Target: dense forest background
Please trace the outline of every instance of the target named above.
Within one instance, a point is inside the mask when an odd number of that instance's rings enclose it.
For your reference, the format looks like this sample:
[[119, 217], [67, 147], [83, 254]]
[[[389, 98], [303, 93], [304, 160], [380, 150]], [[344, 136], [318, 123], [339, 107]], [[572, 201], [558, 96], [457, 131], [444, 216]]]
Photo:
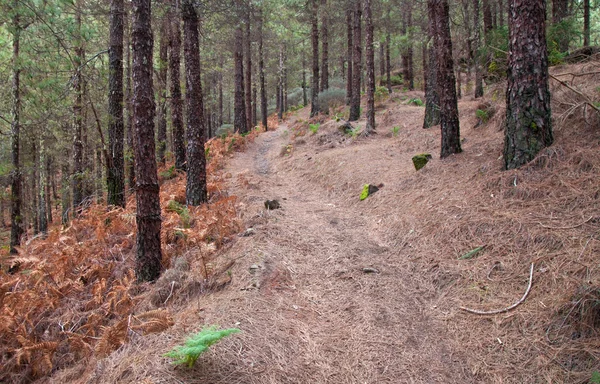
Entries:
[[[2, 224], [8, 224], [10, 213], [11, 152], [11, 125], [20, 127], [18, 152], [22, 185], [22, 228], [31, 236], [45, 230], [48, 222], [62, 221], [65, 225], [83, 204], [106, 200], [109, 148], [109, 32], [110, 4], [80, 1], [3, 1], [0, 35], [1, 75], [4, 86], [0, 91], [1, 140], [0, 147], [0, 209]], [[246, 123], [241, 132], [261, 123], [263, 108], [267, 115], [300, 107], [310, 102], [313, 87], [323, 105], [347, 96], [349, 62], [353, 61], [351, 45], [354, 2], [324, 0], [309, 4], [293, 1], [233, 2], [216, 5], [210, 2], [193, 4], [200, 20], [200, 51], [204, 125], [207, 138], [232, 130], [235, 118], [235, 92], [243, 92]], [[505, 78], [508, 44], [507, 1], [489, 0], [481, 2], [464, 0], [450, 3], [450, 22], [458, 96], [484, 92], [480, 84], [492, 84]], [[428, 29], [426, 1], [373, 1], [372, 11], [375, 66], [379, 93], [401, 83], [405, 89], [425, 89], [423, 68], [427, 66]], [[158, 0], [152, 4], [152, 28], [154, 36], [154, 95], [156, 102], [156, 148], [159, 163], [176, 158], [185, 144], [181, 142], [183, 121], [181, 96], [186, 94], [182, 54], [174, 52], [182, 49], [181, 39], [180, 4]], [[557, 64], [581, 47], [598, 44], [599, 5], [594, 1], [556, 0], [547, 4], [547, 36], [550, 65]], [[126, 190], [131, 191], [134, 173], [131, 131], [131, 5], [127, 0], [124, 4], [124, 101]], [[310, 34], [317, 38], [318, 50], [314, 52]], [[366, 69], [364, 63], [361, 70], [363, 91]], [[181, 168], [184, 160], [180, 156], [176, 167]], [[13, 82], [19, 76], [18, 91]], [[236, 59], [244, 70], [236, 69]]]

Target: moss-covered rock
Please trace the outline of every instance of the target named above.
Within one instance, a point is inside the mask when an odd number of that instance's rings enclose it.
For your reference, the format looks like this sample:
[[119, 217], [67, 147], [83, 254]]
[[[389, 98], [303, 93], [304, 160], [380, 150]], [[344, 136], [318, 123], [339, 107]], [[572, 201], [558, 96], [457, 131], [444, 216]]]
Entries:
[[360, 198], [361, 201], [366, 199], [369, 196], [373, 194], [378, 191], [381, 186], [383, 186], [383, 183], [378, 186], [373, 185], [369, 184], [365, 184], [361, 193]]
[[428, 153], [421, 153], [423, 154], [419, 154], [412, 157], [413, 164], [415, 168], [417, 171], [424, 167], [428, 162], [428, 161], [432, 159], [432, 155]]

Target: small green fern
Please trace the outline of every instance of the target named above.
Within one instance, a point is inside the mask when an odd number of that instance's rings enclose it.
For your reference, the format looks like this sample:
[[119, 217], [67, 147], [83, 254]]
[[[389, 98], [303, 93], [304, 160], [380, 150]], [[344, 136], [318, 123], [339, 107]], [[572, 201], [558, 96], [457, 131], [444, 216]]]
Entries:
[[173, 364], [176, 365], [187, 364], [187, 366], [191, 368], [195, 363], [201, 354], [207, 350], [212, 345], [231, 334], [240, 332], [240, 330], [236, 328], [218, 330], [216, 325], [205, 328], [201, 331], [188, 337], [183, 346], [177, 346], [163, 356], [165, 356], [174, 359]]

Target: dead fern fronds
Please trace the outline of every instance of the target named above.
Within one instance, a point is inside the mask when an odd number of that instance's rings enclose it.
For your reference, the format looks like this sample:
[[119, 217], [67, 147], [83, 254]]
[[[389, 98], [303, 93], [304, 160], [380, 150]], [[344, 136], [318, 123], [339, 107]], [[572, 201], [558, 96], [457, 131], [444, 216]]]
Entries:
[[96, 345], [95, 350], [100, 356], [105, 356], [118, 348], [122, 345], [127, 341], [128, 320], [129, 319], [125, 318], [120, 320], [112, 326], [106, 327], [101, 327], [103, 332], [101, 337], [99, 341]]

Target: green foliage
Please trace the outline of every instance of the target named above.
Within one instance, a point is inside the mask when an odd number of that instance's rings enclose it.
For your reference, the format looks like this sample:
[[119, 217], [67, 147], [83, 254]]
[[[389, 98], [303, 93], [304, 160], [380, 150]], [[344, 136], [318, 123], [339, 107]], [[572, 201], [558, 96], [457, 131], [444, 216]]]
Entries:
[[489, 121], [489, 115], [487, 111], [479, 109], [477, 109], [476, 112], [476, 116], [481, 122], [486, 123]]
[[288, 93], [287, 98], [287, 102], [289, 109], [298, 108], [296, 107], [303, 104], [303, 89], [300, 87], [296, 88], [295, 88]]
[[597, 371], [593, 371], [589, 383], [592, 384], [600, 384], [600, 372]]
[[424, 106], [424, 104], [422, 100], [420, 98], [416, 97], [414, 98], [409, 99], [407, 104], [410, 105], [420, 106]]
[[[396, 75], [392, 75], [390, 78], [391, 86], [398, 86], [403, 85], [403, 79], [402, 75], [398, 74]], [[386, 77], [385, 83], [387, 84], [387, 79]]]
[[[508, 26], [500, 26], [488, 32], [489, 45], [484, 45], [479, 52], [479, 59], [481, 64], [487, 67], [488, 76], [487, 76], [486, 81], [491, 82], [499, 81], [505, 77], [507, 68], [508, 36]], [[487, 63], [486, 60], [489, 56], [489, 60]]]
[[339, 88], [330, 88], [323, 91], [318, 94], [319, 110], [323, 113], [329, 113], [330, 109], [338, 107], [344, 105], [346, 97], [346, 90]]
[[549, 37], [547, 42], [548, 54], [548, 62], [550, 66], [558, 65], [561, 64], [564, 58], [567, 54], [567, 52], [560, 52], [560, 50], [557, 42], [552, 40], [551, 41]]
[[233, 134], [234, 128], [232, 124], [224, 124], [217, 128], [217, 129], [215, 133], [215, 136], [220, 137], [223, 139], [229, 134]]
[[169, 168], [164, 170], [165, 171], [160, 172], [160, 177], [164, 179], [165, 180], [169, 180], [174, 178], [177, 176], [177, 172], [175, 167], [174, 165]]
[[174, 200], [169, 200], [167, 204], [166, 210], [170, 212], [174, 212], [178, 214], [184, 228], [190, 228], [191, 224], [191, 220], [188, 208]]
[[209, 347], [224, 338], [232, 334], [240, 332], [240, 330], [236, 328], [218, 330], [216, 325], [205, 328], [201, 331], [188, 337], [183, 346], [177, 346], [163, 356], [165, 356], [174, 359], [173, 364], [178, 365], [186, 364], [191, 369], [201, 354], [206, 351]]
[[315, 123], [317, 124], [309, 124], [309, 128], [312, 133], [315, 134], [317, 133], [320, 127], [320, 123]]
[[477, 254], [485, 248], [485, 246], [480, 246], [464, 254], [457, 259], [461, 260], [465, 260], [474, 258]]
[[387, 88], [388, 87], [381, 86], [377, 86], [375, 91], [374, 98], [375, 103], [379, 103], [389, 96], [389, 92]]
[[366, 199], [369, 195], [369, 184], [365, 184], [363, 187], [363, 189], [360, 195], [360, 201], [362, 201]]
[[336, 122], [338, 122], [342, 120], [342, 114], [340, 113], [336, 113], [333, 118]]
[[392, 129], [392, 136], [395, 137], [398, 135], [400, 128], [400, 126], [394, 126]]

